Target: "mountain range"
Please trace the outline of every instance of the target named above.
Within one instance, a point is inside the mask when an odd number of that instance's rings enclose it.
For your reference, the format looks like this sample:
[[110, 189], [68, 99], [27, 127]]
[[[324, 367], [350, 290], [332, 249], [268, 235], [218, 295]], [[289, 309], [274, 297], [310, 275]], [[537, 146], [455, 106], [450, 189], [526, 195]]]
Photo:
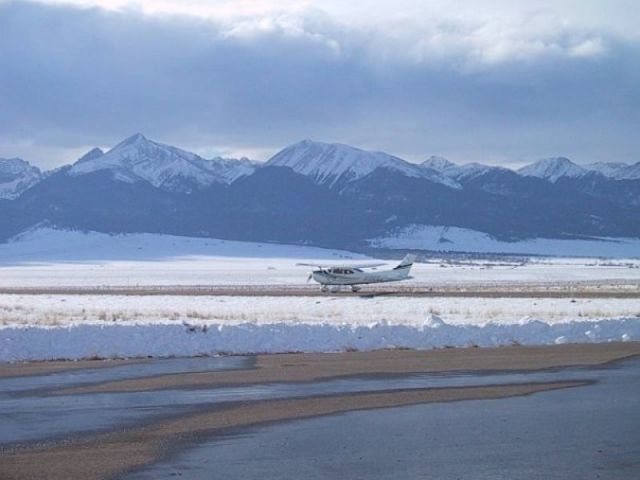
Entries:
[[538, 238], [640, 237], [640, 164], [602, 163], [580, 166], [563, 157], [544, 159], [516, 170], [473, 163], [459, 166], [441, 157], [431, 157], [419, 165], [382, 152], [370, 152], [346, 145], [305, 140], [286, 147], [263, 164], [246, 159], [205, 158], [178, 148], [158, 143], [136, 133], [106, 152], [95, 147], [73, 164], [46, 173], [20, 159], [0, 159], [0, 240], [6, 240], [25, 230], [40, 225], [113, 233], [147, 232], [246, 240], [315, 244], [320, 246], [356, 248], [366, 245], [367, 239], [391, 235], [409, 225], [432, 225], [458, 227], [483, 232], [504, 241]]

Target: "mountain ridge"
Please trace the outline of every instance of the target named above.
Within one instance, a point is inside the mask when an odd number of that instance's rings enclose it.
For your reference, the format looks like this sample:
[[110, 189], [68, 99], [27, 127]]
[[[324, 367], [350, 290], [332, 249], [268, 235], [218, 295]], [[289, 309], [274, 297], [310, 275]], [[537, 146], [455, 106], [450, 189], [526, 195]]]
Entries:
[[[252, 172], [247, 160], [225, 159], [220, 158], [207, 160], [193, 153], [171, 146], [149, 140], [143, 134], [137, 133], [127, 138], [105, 153], [98, 149], [93, 149], [72, 165], [67, 174], [71, 176], [81, 176], [92, 172], [105, 170], [111, 173], [116, 180], [131, 183], [145, 181], [160, 189], [188, 192], [217, 183], [228, 183], [243, 175]], [[241, 171], [235, 172], [236, 167]]]
[[426, 177], [435, 182], [444, 184], [453, 188], [459, 188], [458, 184], [432, 169], [423, 169], [400, 158], [383, 152], [371, 152], [343, 144], [318, 142], [307, 139], [286, 147], [268, 160], [265, 165], [272, 166], [283, 166], [291, 168], [298, 173], [311, 177], [316, 183], [334, 188], [340, 188], [369, 174], [378, 168], [385, 168], [398, 171], [410, 177]]
[[263, 164], [244, 159], [203, 158], [194, 153], [149, 140], [139, 133], [124, 140], [107, 152], [93, 148], [73, 164], [43, 174], [11, 199], [0, 199], [0, 242], [34, 225], [43, 223], [68, 228], [112, 233], [145, 232], [246, 240], [304, 243], [343, 248], [357, 248], [367, 238], [383, 237], [410, 225], [438, 225], [472, 229], [508, 242], [526, 238], [640, 237], [640, 179], [613, 179], [560, 157], [539, 161], [523, 172], [475, 163], [460, 166], [441, 157], [432, 157], [419, 166], [382, 152], [370, 152], [345, 145], [307, 140], [290, 145]]

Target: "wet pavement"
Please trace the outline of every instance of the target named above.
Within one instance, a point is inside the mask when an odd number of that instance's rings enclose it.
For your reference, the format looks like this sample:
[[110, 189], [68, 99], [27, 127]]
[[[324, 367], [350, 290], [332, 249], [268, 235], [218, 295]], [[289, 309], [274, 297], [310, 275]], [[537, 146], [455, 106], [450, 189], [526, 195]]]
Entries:
[[18, 377], [0, 378], [0, 394], [28, 392], [76, 387], [86, 385], [122, 380], [170, 374], [243, 369], [251, 368], [255, 358], [247, 356], [222, 356], [216, 357], [177, 358], [161, 359], [148, 359], [132, 363], [120, 364], [115, 361], [111, 367], [109, 360], [105, 361], [95, 368], [75, 368], [37, 375], [33, 375]]
[[[519, 374], [500, 377], [524, 381], [534, 378], [589, 378], [597, 382], [588, 386], [538, 393], [530, 396], [433, 404], [355, 412], [238, 430], [234, 433], [209, 439], [192, 448], [175, 454], [166, 460], [125, 476], [127, 480], [160, 479], [181, 477], [198, 480], [216, 478], [271, 479], [296, 478], [315, 479], [334, 478], [367, 479], [425, 478], [432, 479], [561, 479], [592, 478], [636, 480], [640, 474], [640, 361], [636, 359], [601, 368], [560, 370], [543, 374]], [[463, 376], [456, 380], [465, 382], [472, 378]], [[485, 380], [494, 381], [497, 377], [489, 376]]]
[[399, 376], [364, 376], [300, 383], [273, 383], [202, 389], [181, 388], [155, 391], [76, 394], [55, 394], [56, 389], [102, 383], [108, 381], [178, 373], [252, 368], [253, 357], [218, 357], [206, 358], [150, 360], [143, 363], [91, 369], [81, 369], [34, 376], [0, 379], [0, 445], [58, 439], [69, 435], [109, 430], [136, 425], [157, 418], [182, 414], [195, 409], [217, 404], [250, 400], [275, 399], [398, 389], [435, 388], [541, 382], [564, 380], [595, 380], [601, 377], [602, 369], [575, 368], [552, 371], [514, 373], [492, 372], [418, 374]]
[[231, 370], [253, 368], [253, 357], [229, 356], [219, 357], [152, 359], [138, 363], [101, 366], [97, 368], [75, 369], [45, 374], [20, 377], [0, 378], [0, 446], [29, 441], [39, 441], [59, 438], [72, 434], [112, 429], [119, 426], [133, 425], [154, 416], [180, 413], [198, 401], [189, 397], [188, 392], [182, 392], [183, 402], [177, 402], [171, 394], [152, 392], [139, 392], [122, 395], [111, 394], [93, 395], [54, 395], [55, 390], [103, 383], [113, 381], [180, 373]]
[[465, 372], [384, 376], [362, 376], [301, 383], [273, 383], [202, 389], [173, 389], [154, 391], [55, 395], [54, 390], [118, 380], [179, 373], [253, 368], [254, 357], [203, 358], [151, 360], [138, 363], [0, 379], [0, 448], [123, 428], [228, 402], [402, 389], [416, 389], [583, 380], [594, 382], [587, 386], [504, 399], [464, 401], [364, 411], [249, 428], [206, 439], [154, 465], [127, 475], [129, 479], [184, 478], [202, 479], [217, 478], [387, 478], [594, 478], [637, 479], [640, 465], [640, 358], [597, 367], [579, 367], [530, 372]]

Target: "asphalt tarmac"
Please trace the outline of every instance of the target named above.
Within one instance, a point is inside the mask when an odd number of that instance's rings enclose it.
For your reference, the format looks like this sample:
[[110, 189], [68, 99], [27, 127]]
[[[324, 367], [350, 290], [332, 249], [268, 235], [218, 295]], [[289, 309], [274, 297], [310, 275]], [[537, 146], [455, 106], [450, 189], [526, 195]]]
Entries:
[[[542, 347], [507, 347], [492, 349], [450, 349], [434, 351], [394, 351], [152, 360], [95, 363], [56, 362], [47, 373], [33, 374], [32, 364], [13, 366], [0, 381], [0, 478], [96, 479], [107, 478], [290, 478], [294, 477], [391, 478], [391, 465], [399, 465], [401, 476], [426, 476], [429, 457], [441, 467], [431, 478], [459, 478], [460, 469], [446, 470], [446, 464], [471, 469], [474, 447], [489, 453], [490, 447], [503, 453], [504, 462], [493, 465], [508, 470], [520, 464], [533, 466], [527, 455], [547, 454], [553, 446], [560, 455], [552, 466], [575, 459], [587, 466], [585, 454], [604, 447], [616, 465], [630, 463], [637, 452], [637, 407], [640, 361], [632, 359], [640, 353], [639, 343], [546, 346]], [[600, 467], [613, 478], [630, 478], [624, 469], [604, 463]], [[534, 439], [515, 452], [510, 446], [516, 436]], [[518, 474], [528, 471], [515, 468], [514, 475], [494, 478], [544, 478]], [[479, 464], [475, 472], [495, 474], [492, 466]], [[596, 408], [606, 413], [602, 422], [594, 423]], [[556, 401], [537, 400], [529, 405], [526, 399], [543, 399], [555, 394]], [[468, 422], [470, 437], [460, 436]], [[467, 449], [442, 448], [462, 443]], [[569, 434], [573, 428], [584, 442]], [[557, 424], [556, 437], [548, 437]]]
[[[200, 480], [215, 478], [237, 478], [261, 480], [292, 478], [318, 479], [335, 478], [382, 480], [403, 478], [452, 479], [472, 478], [483, 479], [605, 479], [636, 480], [640, 471], [640, 361], [636, 359], [607, 367], [552, 372], [551, 377], [564, 378], [572, 374], [592, 380], [588, 385], [497, 399], [450, 402], [351, 412], [259, 427], [238, 429], [223, 436], [210, 436], [193, 447], [123, 476], [127, 480], [172, 479], [178, 477]], [[520, 374], [513, 381], [528, 379], [528, 374]]]

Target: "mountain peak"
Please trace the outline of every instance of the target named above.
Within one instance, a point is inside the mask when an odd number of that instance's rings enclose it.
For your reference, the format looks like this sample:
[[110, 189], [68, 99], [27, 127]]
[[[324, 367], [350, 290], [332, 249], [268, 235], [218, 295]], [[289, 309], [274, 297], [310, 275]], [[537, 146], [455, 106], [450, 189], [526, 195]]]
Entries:
[[340, 186], [363, 177], [379, 168], [392, 169], [410, 177], [428, 177], [433, 181], [451, 186], [456, 188], [452, 181], [438, 174], [429, 175], [418, 166], [407, 162], [397, 157], [381, 152], [373, 152], [364, 150], [344, 144], [319, 142], [306, 139], [291, 145], [282, 150], [272, 157], [266, 164], [270, 166], [283, 166], [291, 168], [298, 173], [313, 178], [316, 183], [331, 187]]
[[20, 170], [26, 167], [26, 166], [30, 166], [29, 162], [17, 157], [10, 158], [0, 158], [0, 168], [2, 171], [6, 171], [15, 169]]
[[432, 155], [426, 160], [420, 164], [421, 167], [428, 168], [435, 170], [442, 173], [445, 170], [456, 166], [457, 165], [445, 158], [440, 156], [436, 156]]
[[121, 142], [113, 148], [118, 148], [119, 146], [132, 145], [138, 143], [140, 143], [149, 142], [149, 141], [143, 134], [138, 132], [128, 137]]
[[171, 146], [149, 140], [143, 135], [138, 133], [127, 138], [105, 153], [98, 149], [94, 149], [75, 163], [68, 173], [71, 177], [99, 171], [109, 171], [115, 180], [130, 183], [145, 181], [158, 188], [186, 193], [217, 183], [228, 184], [239, 176], [249, 174], [255, 167], [233, 159], [220, 159], [206, 160], [193, 153]]
[[95, 147], [89, 151], [79, 159], [76, 163], [80, 163], [90, 161], [94, 159], [98, 158], [104, 155], [104, 153], [100, 148], [96, 147]]
[[546, 179], [554, 183], [561, 177], [570, 177], [574, 178], [584, 176], [588, 171], [574, 163], [566, 157], [552, 157], [543, 159], [521, 168], [517, 171], [520, 175], [529, 176]]
[[22, 175], [26, 173], [31, 173], [39, 175], [42, 173], [39, 168], [20, 158], [14, 157], [12, 158], [0, 158], [0, 178], [5, 178], [11, 175]]
[[42, 173], [39, 169], [23, 159], [17, 158], [4, 159], [0, 158], [0, 199], [13, 199], [18, 197], [21, 193], [29, 188], [39, 181], [42, 177]]
[[[135, 133], [118, 143], [105, 153], [105, 158], [110, 155], [112, 155], [117, 151], [119, 155], [128, 156], [135, 155], [135, 152], [140, 152], [141, 155], [143, 151], [148, 154], [159, 149], [172, 149], [179, 150], [173, 147], [155, 142], [149, 139], [140, 133]], [[97, 154], [95, 158], [100, 158]]]

